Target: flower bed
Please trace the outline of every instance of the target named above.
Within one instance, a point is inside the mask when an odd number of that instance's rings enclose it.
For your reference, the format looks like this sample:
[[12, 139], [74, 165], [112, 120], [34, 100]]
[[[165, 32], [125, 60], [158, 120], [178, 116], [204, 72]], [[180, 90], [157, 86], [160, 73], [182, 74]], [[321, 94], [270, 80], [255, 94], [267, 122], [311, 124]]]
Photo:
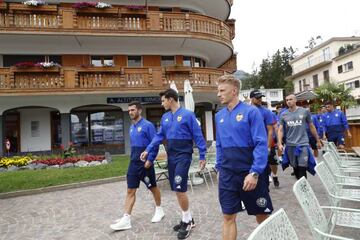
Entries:
[[112, 5], [107, 3], [101, 2], [81, 2], [73, 4], [73, 7], [77, 9], [93, 7], [94, 8], [102, 9], [107, 8], [111, 8], [112, 6]]
[[0, 167], [7, 168], [11, 166], [15, 166], [19, 167], [27, 165], [32, 159], [28, 156], [15, 156], [13, 157], [5, 157], [0, 159]]
[[45, 164], [49, 166], [54, 165], [63, 165], [67, 163], [75, 163], [81, 161], [91, 162], [94, 161], [101, 161], [105, 159], [105, 156], [101, 155], [82, 155], [84, 156], [79, 156], [63, 158], [59, 157], [60, 158], [52, 158], [39, 160], [35, 160], [30, 163], [40, 164], [39, 163]]
[[20, 156], [6, 157], [0, 158], [0, 172], [13, 171], [28, 169], [37, 170], [35, 169], [56, 168], [83, 167], [88, 166], [94, 166], [104, 164], [111, 162], [111, 154], [101, 155], [91, 155], [87, 154], [85, 155], [78, 155], [64, 158], [64, 157], [60, 155], [55, 156], [40, 156]]

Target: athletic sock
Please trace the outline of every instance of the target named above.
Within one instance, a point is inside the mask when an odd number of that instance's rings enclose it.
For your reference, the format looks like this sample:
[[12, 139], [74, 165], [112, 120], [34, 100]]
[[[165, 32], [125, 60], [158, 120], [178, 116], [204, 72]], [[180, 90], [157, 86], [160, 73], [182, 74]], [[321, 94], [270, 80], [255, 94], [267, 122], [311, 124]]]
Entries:
[[182, 211], [182, 221], [186, 223], [188, 223], [192, 220], [192, 216], [191, 215], [190, 210], [186, 210], [188, 211]]

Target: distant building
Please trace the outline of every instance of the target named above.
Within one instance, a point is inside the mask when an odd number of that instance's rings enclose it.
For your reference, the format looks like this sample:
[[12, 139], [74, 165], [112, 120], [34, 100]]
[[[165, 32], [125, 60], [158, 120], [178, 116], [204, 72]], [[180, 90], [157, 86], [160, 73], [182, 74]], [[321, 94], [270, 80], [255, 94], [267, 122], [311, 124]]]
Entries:
[[[266, 97], [263, 97], [263, 101], [266, 101], [268, 104], [268, 108], [271, 110], [275, 110], [274, 104], [283, 100], [283, 89], [265, 89], [264, 87], [260, 87], [260, 89], [259, 89], [263, 94]], [[239, 99], [242, 101], [250, 103], [250, 92], [255, 89], [250, 89], [248, 90], [244, 90], [240, 91], [239, 95]]]
[[[301, 55], [290, 62], [293, 72], [291, 76], [287, 79], [293, 82], [295, 94], [310, 91], [324, 84], [329, 83], [344, 84], [346, 88], [350, 88], [352, 89], [351, 93], [355, 98], [360, 100], [360, 37], [335, 37], [326, 41]], [[350, 109], [347, 112], [348, 119], [351, 120], [360, 119], [360, 108], [355, 109]]]

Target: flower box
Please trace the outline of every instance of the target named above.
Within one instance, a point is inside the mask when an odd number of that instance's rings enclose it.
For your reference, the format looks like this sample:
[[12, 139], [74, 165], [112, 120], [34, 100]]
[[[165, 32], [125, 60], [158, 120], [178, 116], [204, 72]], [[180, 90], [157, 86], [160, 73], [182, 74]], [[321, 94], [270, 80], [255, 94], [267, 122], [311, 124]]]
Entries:
[[50, 5], [32, 6], [22, 4], [14, 3], [9, 3], [9, 8], [10, 10], [21, 11], [27, 11], [31, 10], [32, 11], [49, 12], [58, 12], [57, 5]]
[[87, 66], [83, 66], [77, 70], [79, 71], [77, 72], [120, 72], [120, 68], [115, 66], [109, 67], [111, 66], [107, 67], [103, 66], [101, 67]]
[[126, 15], [145, 15], [147, 14], [146, 7], [144, 6], [125, 6], [121, 7], [120, 13]]
[[11, 67], [11, 71], [14, 72], [32, 73], [35, 72], [58, 72], [60, 71], [60, 67], [43, 68], [35, 66], [33, 67], [23, 68]]
[[192, 70], [192, 68], [187, 66], [168, 66], [166, 67], [165, 68], [166, 72], [191, 72]]

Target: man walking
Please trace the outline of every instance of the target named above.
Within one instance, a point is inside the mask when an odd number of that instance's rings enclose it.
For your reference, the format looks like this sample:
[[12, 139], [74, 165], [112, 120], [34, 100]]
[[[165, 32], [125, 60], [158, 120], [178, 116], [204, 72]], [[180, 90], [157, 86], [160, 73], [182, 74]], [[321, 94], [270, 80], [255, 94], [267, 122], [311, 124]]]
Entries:
[[135, 201], [136, 190], [139, 187], [140, 181], [144, 182], [147, 188], [151, 191], [155, 201], [156, 206], [155, 213], [151, 221], [152, 223], [160, 222], [164, 216], [164, 212], [161, 206], [161, 195], [156, 183], [156, 178], [153, 163], [158, 151], [158, 148], [154, 148], [153, 155], [148, 158], [153, 159], [145, 161], [140, 160], [140, 155], [150, 143], [156, 132], [154, 125], [152, 123], [141, 117], [142, 107], [140, 103], [135, 101], [130, 103], [128, 107], [129, 115], [133, 123], [130, 128], [129, 136], [130, 136], [131, 151], [130, 162], [127, 174], [127, 186], [128, 184], [127, 194], [125, 202], [125, 212], [122, 218], [117, 220], [114, 224], [110, 225], [110, 228], [114, 230], [125, 230], [131, 228], [131, 214]]
[[219, 199], [223, 215], [223, 240], [235, 240], [237, 236], [236, 217], [238, 212], [242, 211], [241, 202], [242, 200], [249, 215], [255, 215], [258, 223], [264, 221], [273, 210], [266, 180], [268, 176], [265, 171], [268, 153], [267, 146], [267, 136], [262, 116], [258, 109], [252, 106], [239, 101], [240, 82], [231, 75], [226, 75], [219, 78], [218, 89], [218, 96], [221, 103], [226, 106], [216, 114], [216, 168], [219, 173]]
[[314, 168], [316, 164], [315, 160], [309, 148], [309, 139], [306, 130], [306, 124], [308, 124], [311, 133], [316, 140], [317, 147], [321, 149], [321, 143], [315, 127], [312, 121], [310, 111], [296, 105], [297, 100], [295, 94], [291, 94], [284, 98], [289, 109], [281, 115], [278, 136], [278, 145], [279, 151], [283, 152], [284, 148], [282, 141], [279, 140], [283, 138], [285, 128], [286, 132], [286, 146], [283, 158], [283, 162], [282, 164], [284, 169], [290, 164], [294, 168], [294, 172], [297, 179], [299, 179], [303, 176], [307, 177], [306, 172], [308, 170], [314, 175]]
[[[262, 105], [262, 97], [266, 97], [258, 90], [254, 90], [250, 92], [251, 103], [259, 110], [263, 118], [264, 124], [266, 128], [267, 132], [268, 148], [269, 155], [268, 156], [268, 164], [266, 170], [266, 171], [271, 179], [270, 175], [272, 172], [272, 176], [274, 183], [275, 187], [279, 187], [279, 181], [277, 175], [277, 162], [275, 158], [276, 154], [275, 146], [273, 145], [274, 141], [274, 125], [276, 125], [276, 121], [271, 111]], [[270, 178], [268, 181], [270, 182]]]
[[179, 225], [174, 226], [173, 230], [178, 232], [178, 239], [186, 239], [190, 234], [191, 229], [195, 226], [194, 220], [191, 215], [189, 207], [189, 202], [187, 194], [187, 184], [189, 168], [192, 160], [193, 146], [193, 142], [194, 140], [199, 150], [200, 169], [204, 169], [205, 165], [206, 144], [199, 124], [194, 113], [179, 106], [178, 99], [178, 95], [176, 91], [172, 89], [168, 89], [160, 94], [162, 105], [166, 110], [170, 110], [164, 114], [161, 119], [160, 128], [150, 144], [141, 155], [141, 159], [143, 160], [147, 159], [151, 161], [154, 156], [154, 152], [161, 142], [166, 139], [167, 143], [168, 168], [170, 185], [172, 191], [176, 192], [176, 196], [180, 207], [182, 211], [182, 218]]
[[330, 101], [326, 103], [326, 108], [328, 112], [325, 116], [325, 127], [327, 138], [329, 142], [333, 142], [340, 148], [344, 148], [345, 146], [344, 131], [346, 130], [349, 138], [353, 137], [352, 136], [350, 132], [346, 116], [343, 112], [339, 110], [334, 108], [334, 103]]

